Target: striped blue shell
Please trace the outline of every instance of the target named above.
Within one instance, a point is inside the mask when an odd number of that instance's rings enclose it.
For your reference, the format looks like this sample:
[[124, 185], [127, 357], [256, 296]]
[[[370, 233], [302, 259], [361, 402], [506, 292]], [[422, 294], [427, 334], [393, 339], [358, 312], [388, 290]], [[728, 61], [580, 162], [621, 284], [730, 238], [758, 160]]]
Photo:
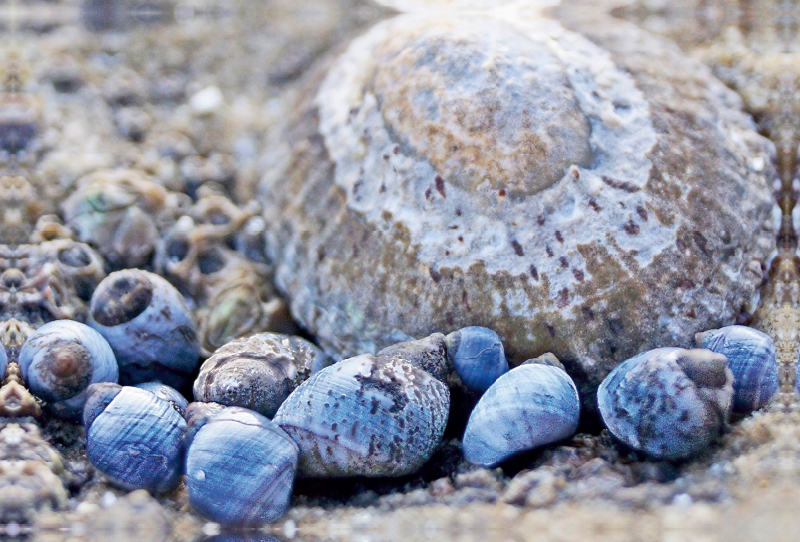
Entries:
[[778, 390], [778, 367], [776, 350], [773, 339], [764, 333], [749, 327], [734, 325], [697, 334], [696, 339], [698, 346], [725, 355], [734, 378], [733, 411], [741, 413], [747, 413], [762, 408]]
[[366, 354], [341, 361], [316, 373], [298, 387], [280, 407], [274, 419], [300, 447], [300, 471], [302, 475], [320, 477], [365, 476], [400, 476], [414, 472], [429, 459], [441, 441], [449, 414], [450, 398], [447, 386], [409, 362], [397, 358], [385, 359]]
[[89, 395], [84, 412], [84, 423], [86, 427], [86, 444], [87, 454], [92, 464], [115, 484], [126, 489], [145, 489], [155, 492], [167, 492], [176, 486], [182, 473], [183, 457], [183, 439], [186, 423], [181, 415], [168, 403], [147, 390], [131, 387], [116, 387], [106, 384], [95, 384], [89, 388]]
[[[284, 514], [289, 505], [298, 458], [298, 446], [276, 424], [258, 413], [239, 407], [225, 407], [215, 412], [195, 431], [190, 431], [186, 460], [186, 482], [190, 503], [195, 510], [212, 520], [227, 525], [256, 525], [275, 520]], [[199, 404], [194, 402], [189, 409]]]
[[537, 364], [519, 366], [500, 377], [485, 393], [475, 407], [468, 421], [463, 440], [464, 457], [472, 463], [491, 467], [519, 453], [546, 445], [572, 436], [578, 426], [580, 407], [578, 392], [571, 378], [560, 368]]

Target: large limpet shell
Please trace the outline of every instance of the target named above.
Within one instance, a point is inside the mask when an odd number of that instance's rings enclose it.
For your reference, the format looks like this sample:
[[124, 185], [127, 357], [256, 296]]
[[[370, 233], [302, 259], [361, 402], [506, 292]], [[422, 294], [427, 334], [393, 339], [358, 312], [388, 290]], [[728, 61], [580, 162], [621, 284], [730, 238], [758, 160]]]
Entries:
[[730, 323], [742, 310], [753, 311], [762, 277], [761, 262], [775, 246], [773, 204], [768, 181], [774, 150], [739, 110], [739, 100], [698, 64], [685, 58], [672, 46], [623, 23], [603, 31], [602, 47], [553, 21], [496, 15], [436, 17], [402, 15], [374, 26], [310, 79], [286, 128], [269, 146], [262, 188], [269, 252], [276, 265], [276, 282], [290, 298], [292, 313], [331, 354], [347, 355], [376, 350], [393, 342], [478, 324], [497, 330], [511, 360], [520, 361], [549, 351], [567, 361], [590, 356], [607, 370], [637, 352], [663, 344], [689, 346], [694, 332]]

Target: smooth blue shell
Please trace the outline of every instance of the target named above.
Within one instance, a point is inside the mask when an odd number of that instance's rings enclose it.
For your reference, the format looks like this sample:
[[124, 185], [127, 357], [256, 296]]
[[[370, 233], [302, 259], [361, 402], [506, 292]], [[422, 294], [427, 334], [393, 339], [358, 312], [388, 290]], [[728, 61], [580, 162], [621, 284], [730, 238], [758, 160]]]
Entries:
[[366, 354], [341, 361], [316, 373], [298, 387], [280, 407], [274, 419], [300, 447], [299, 472], [305, 476], [328, 477], [357, 476], [401, 476], [415, 471], [429, 459], [441, 441], [449, 414], [450, 398], [447, 386], [421, 369], [402, 359], [382, 359]]
[[469, 419], [463, 438], [463, 447], [465, 458], [472, 463], [488, 467], [493, 466], [519, 453], [549, 444], [572, 436], [576, 430], [579, 422], [580, 404], [577, 390], [571, 378], [560, 368], [537, 364], [519, 366], [500, 377], [485, 393], [475, 407]]
[[194, 321], [183, 297], [170, 283], [156, 274], [137, 269], [127, 269], [111, 273], [99, 284], [91, 299], [88, 324], [106, 338], [116, 356], [120, 370], [120, 382], [124, 384], [134, 384], [157, 380], [174, 387], [181, 387], [197, 370], [200, 360], [200, 350]]
[[502, 343], [496, 332], [484, 327], [473, 326], [463, 328], [447, 335], [446, 340], [448, 358], [453, 365], [463, 384], [469, 389], [480, 393], [484, 392], [501, 376], [509, 370]]
[[734, 378], [733, 387], [734, 391], [733, 410], [740, 413], [747, 413], [764, 407], [778, 390], [778, 367], [776, 350], [773, 339], [760, 331], [744, 326], [735, 325], [696, 334], [697, 346], [725, 355]]
[[188, 401], [182, 394], [172, 387], [159, 382], [145, 382], [147, 383], [138, 384], [134, 387], [152, 392], [158, 397], [168, 402], [183, 416], [188, 405]]
[[43, 325], [27, 338], [20, 351], [18, 360], [22, 378], [32, 393], [48, 402], [48, 406], [57, 416], [79, 419], [83, 410], [89, 385], [100, 382], [118, 382], [118, 366], [113, 351], [107, 342], [98, 332], [79, 322], [68, 320], [58, 320]]
[[703, 349], [660, 348], [639, 354], [616, 367], [599, 386], [597, 394], [599, 409], [604, 422], [614, 436], [629, 446], [659, 459], [676, 460], [688, 458], [702, 451], [717, 437], [726, 422], [733, 396], [733, 375], [728, 367], [725, 356]]
[[238, 407], [227, 407], [209, 417], [193, 435], [188, 445], [186, 460], [186, 481], [190, 505], [205, 517], [225, 525], [249, 525], [260, 524], [275, 520], [284, 514], [289, 505], [298, 458], [298, 448], [285, 432], [267, 418], [253, 411]]
[[165, 492], [171, 490], [178, 482], [182, 471], [183, 439], [186, 423], [181, 415], [168, 403], [149, 391], [132, 387], [123, 387], [116, 389], [105, 383], [90, 387], [88, 400], [84, 412], [84, 423], [86, 427], [86, 443], [87, 455], [94, 466], [118, 485], [127, 489], [145, 489], [155, 492]]

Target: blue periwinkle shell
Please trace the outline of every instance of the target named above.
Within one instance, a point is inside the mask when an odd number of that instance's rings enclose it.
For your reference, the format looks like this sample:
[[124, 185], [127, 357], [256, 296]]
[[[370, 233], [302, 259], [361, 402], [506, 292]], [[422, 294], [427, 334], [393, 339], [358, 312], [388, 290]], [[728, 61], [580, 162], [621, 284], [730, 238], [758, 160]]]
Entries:
[[519, 453], [549, 444], [573, 436], [579, 423], [580, 405], [578, 392], [571, 378], [561, 368], [539, 364], [529, 364], [520, 366], [499, 377], [480, 399], [471, 414], [463, 437], [463, 447], [465, 458], [472, 463], [489, 467], [497, 464]]
[[449, 414], [450, 398], [447, 386], [421, 369], [399, 358], [384, 359], [367, 354], [341, 361], [314, 374], [294, 391], [280, 407], [274, 419], [300, 447], [299, 469], [302, 475], [322, 477], [360, 476], [400, 476], [414, 472], [429, 459], [441, 441]]
[[200, 412], [200, 428], [192, 428], [195, 411], [204, 408], [204, 403], [192, 403], [187, 411], [190, 429], [187, 440], [186, 481], [190, 505], [200, 513], [210, 519], [225, 525], [255, 525], [275, 520], [284, 514], [289, 505], [298, 458], [298, 447], [283, 430], [267, 418], [255, 412], [239, 407], [212, 407], [209, 412]]
[[462, 382], [469, 390], [484, 393], [498, 378], [509, 370], [502, 343], [496, 332], [484, 327], [472, 326], [463, 328], [447, 335], [446, 340], [447, 354]]
[[725, 355], [734, 378], [733, 387], [734, 391], [733, 404], [733, 411], [740, 413], [747, 413], [764, 407], [778, 390], [778, 366], [776, 349], [773, 339], [762, 332], [746, 326], [733, 325], [719, 329], [698, 333], [696, 337], [697, 346]]
[[93, 465], [114, 483], [126, 489], [145, 489], [155, 492], [167, 492], [177, 485], [182, 471], [183, 441], [186, 423], [181, 415], [167, 402], [148, 391], [133, 387], [122, 387], [109, 384], [95, 384], [90, 387], [84, 414], [87, 455]]
[[180, 415], [184, 415], [189, 401], [178, 391], [172, 387], [159, 382], [147, 382], [145, 383], [138, 384], [133, 387], [149, 391], [172, 405]]
[[69, 320], [58, 320], [43, 325], [27, 338], [19, 353], [19, 365], [22, 378], [32, 393], [48, 402], [48, 406], [57, 416], [79, 419], [83, 410], [89, 385], [100, 382], [118, 382], [118, 366], [113, 351], [105, 339], [97, 332], [84, 324]]
[[599, 409], [604, 422], [614, 436], [629, 446], [659, 459], [674, 460], [689, 458], [706, 448], [719, 434], [727, 420], [733, 396], [733, 377], [724, 355], [704, 349], [683, 349], [670, 347], [648, 351], [627, 360], [614, 369], [601, 384], [597, 393]]
[[124, 384], [134, 384], [156, 380], [174, 387], [180, 387], [196, 372], [200, 359], [200, 350], [194, 321], [183, 297], [170, 283], [156, 274], [137, 269], [127, 269], [111, 273], [99, 284], [92, 297], [88, 324], [106, 338], [115, 354], [120, 368], [120, 382]]

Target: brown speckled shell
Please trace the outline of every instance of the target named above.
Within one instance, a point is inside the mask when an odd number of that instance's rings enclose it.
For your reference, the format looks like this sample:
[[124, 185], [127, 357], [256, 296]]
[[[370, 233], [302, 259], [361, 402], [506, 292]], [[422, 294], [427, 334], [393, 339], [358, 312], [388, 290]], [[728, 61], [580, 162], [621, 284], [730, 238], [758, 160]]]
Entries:
[[[277, 284], [290, 297], [292, 314], [335, 356], [375, 351], [395, 342], [475, 324], [495, 329], [503, 340], [510, 359], [516, 363], [551, 351], [568, 366], [580, 358], [593, 358], [605, 371], [638, 352], [661, 345], [689, 346], [694, 332], [731, 323], [741, 311], [754, 311], [763, 277], [762, 263], [775, 247], [774, 203], [770, 191], [774, 150], [739, 110], [739, 100], [697, 63], [683, 57], [676, 48], [622, 22], [584, 36], [553, 22], [457, 17], [447, 21], [404, 15], [375, 27], [311, 76], [283, 133], [267, 151], [261, 198], [268, 227], [268, 250], [275, 263]], [[525, 178], [528, 166], [517, 158], [527, 151], [560, 164]], [[540, 112], [551, 102], [520, 98], [515, 91], [537, 83], [557, 110]], [[559, 145], [572, 145], [586, 137], [584, 120], [590, 127], [591, 158], [579, 149], [567, 155]], [[558, 132], [558, 114], [567, 104], [572, 112], [565, 132]], [[550, 136], [524, 143], [533, 131]], [[390, 73], [397, 83], [392, 87], [383, 79]]]

